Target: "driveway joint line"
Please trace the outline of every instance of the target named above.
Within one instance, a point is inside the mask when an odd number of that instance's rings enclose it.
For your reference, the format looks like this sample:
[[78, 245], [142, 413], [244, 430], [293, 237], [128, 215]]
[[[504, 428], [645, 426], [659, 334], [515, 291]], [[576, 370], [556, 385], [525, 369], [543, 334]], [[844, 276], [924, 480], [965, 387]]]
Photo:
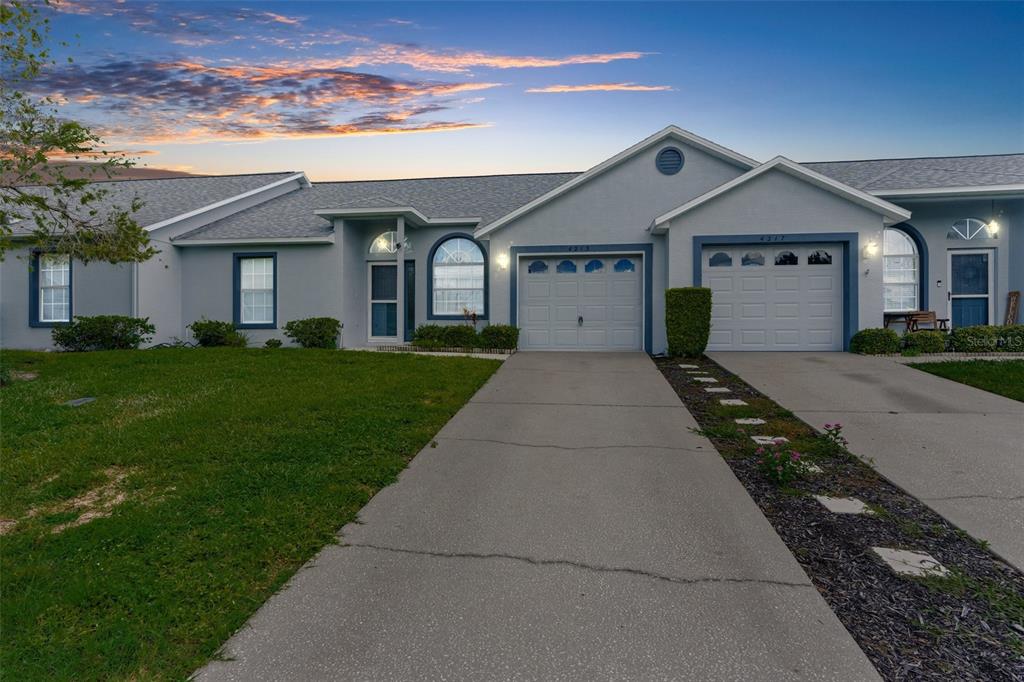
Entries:
[[651, 408], [681, 410], [685, 409], [681, 402], [677, 405], [622, 404], [598, 403], [545, 402], [531, 401], [502, 401], [480, 400], [473, 399], [469, 402], [479, 405], [510, 405], [541, 406], [563, 406], [586, 407], [615, 407], [638, 408]]
[[783, 581], [760, 578], [709, 577], [691, 578], [662, 574], [629, 567], [609, 567], [562, 559], [540, 559], [533, 557], [497, 553], [449, 552], [418, 550], [365, 543], [347, 543], [342, 546], [369, 549], [377, 551], [452, 559], [505, 560], [520, 562], [535, 566], [562, 566], [600, 573], [617, 573], [647, 578], [658, 581], [684, 585], [695, 584], [758, 584], [785, 587], [816, 589], [810, 581], [804, 582]]
[[458, 441], [491, 443], [505, 445], [529, 448], [566, 450], [571, 451], [594, 450], [635, 449], [650, 449], [680, 452], [688, 452], [705, 453], [712, 450], [708, 448], [695, 448], [675, 447], [659, 445], [638, 445], [634, 444], [612, 445], [569, 446], [550, 444], [537, 444], [484, 438], [462, 437], [436, 437], [434, 441]]

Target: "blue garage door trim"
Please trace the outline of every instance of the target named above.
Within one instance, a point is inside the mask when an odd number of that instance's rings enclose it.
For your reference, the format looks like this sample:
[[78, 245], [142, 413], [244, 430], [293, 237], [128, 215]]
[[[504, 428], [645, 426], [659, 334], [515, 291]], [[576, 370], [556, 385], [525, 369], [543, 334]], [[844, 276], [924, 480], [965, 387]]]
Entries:
[[788, 243], [839, 243], [843, 250], [843, 299], [844, 309], [843, 322], [844, 350], [849, 350], [850, 337], [858, 330], [858, 283], [853, 259], [859, 252], [859, 237], [857, 233], [804, 233], [800, 234], [710, 235], [693, 237], [693, 278], [694, 286], [702, 286], [702, 255], [704, 247], [709, 246], [744, 244], [759, 244], [779, 246]]
[[518, 310], [518, 263], [520, 254], [533, 254], [560, 255], [564, 254], [579, 255], [588, 253], [603, 254], [634, 253], [642, 253], [644, 290], [643, 294], [644, 308], [644, 351], [652, 353], [652, 328], [653, 244], [647, 243], [629, 244], [567, 245], [535, 246], [515, 246], [510, 248], [510, 304], [509, 317], [511, 325], [517, 326]]

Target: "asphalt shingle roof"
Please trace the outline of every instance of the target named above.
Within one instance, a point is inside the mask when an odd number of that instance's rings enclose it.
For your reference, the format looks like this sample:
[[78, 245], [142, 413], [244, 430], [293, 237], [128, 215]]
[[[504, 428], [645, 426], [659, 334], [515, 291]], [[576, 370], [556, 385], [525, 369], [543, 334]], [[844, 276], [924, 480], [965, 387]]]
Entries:
[[[136, 197], [144, 204], [133, 216], [140, 225], [147, 226], [253, 190], [294, 174], [294, 172], [215, 176], [195, 176], [175, 178], [112, 181], [97, 183], [97, 186], [107, 190], [108, 194], [92, 206], [101, 210], [107, 207], [128, 207]], [[15, 234], [31, 231], [31, 221], [23, 221], [14, 225]], [[29, 191], [46, 189], [27, 187]]]
[[807, 162], [802, 165], [858, 189], [870, 192], [881, 192], [889, 190], [922, 189], [956, 187], [973, 187], [1024, 183], [1024, 154], [1007, 154], [1003, 155], [891, 159], [820, 162]]
[[480, 218], [483, 224], [502, 216], [575, 177], [579, 173], [547, 173], [539, 174], [479, 176], [394, 180], [315, 183], [313, 187], [301, 189], [219, 220], [181, 237], [176, 240], [314, 237], [328, 234], [332, 231], [328, 221], [313, 214], [318, 209], [410, 206], [429, 218]]

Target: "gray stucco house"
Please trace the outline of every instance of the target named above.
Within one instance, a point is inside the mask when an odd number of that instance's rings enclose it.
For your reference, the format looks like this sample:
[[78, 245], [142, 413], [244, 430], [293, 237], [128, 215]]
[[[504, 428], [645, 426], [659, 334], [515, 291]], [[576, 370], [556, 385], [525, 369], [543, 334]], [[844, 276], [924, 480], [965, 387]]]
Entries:
[[148, 317], [158, 328], [154, 343], [188, 337], [186, 325], [201, 317], [233, 321], [257, 343], [280, 334], [285, 321], [312, 316], [332, 316], [344, 322], [343, 346], [356, 348], [407, 341], [416, 325], [462, 323], [464, 308], [475, 310], [482, 323], [511, 323], [521, 328], [521, 349], [664, 351], [666, 345], [663, 298], [665, 288], [704, 284], [714, 290], [711, 350], [844, 350], [856, 329], [882, 326], [886, 312], [929, 309], [959, 325], [1002, 323], [1009, 291], [1024, 290], [1024, 154], [964, 157], [797, 163], [781, 157], [762, 163], [672, 125], [585, 172], [375, 181], [310, 183], [302, 172], [110, 182], [110, 201], [144, 200], [138, 217], [161, 253], [139, 265], [82, 264], [20, 249], [0, 264], [0, 342], [4, 347], [48, 348], [52, 326], [74, 315], [119, 314]]

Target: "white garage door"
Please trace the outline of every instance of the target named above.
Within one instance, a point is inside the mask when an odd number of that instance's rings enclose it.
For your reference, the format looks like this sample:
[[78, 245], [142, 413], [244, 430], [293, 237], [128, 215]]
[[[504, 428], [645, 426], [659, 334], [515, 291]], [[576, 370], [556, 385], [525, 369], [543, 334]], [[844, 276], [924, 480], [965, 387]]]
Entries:
[[758, 244], [724, 247], [703, 247], [702, 285], [712, 289], [712, 324], [708, 350], [804, 350], [839, 351], [843, 349], [843, 308], [842, 247], [834, 244], [810, 245], [771, 245]]
[[518, 265], [520, 348], [528, 350], [641, 350], [643, 341], [642, 274], [642, 257], [638, 255], [591, 255], [585, 257], [551, 256], [522, 256]]

